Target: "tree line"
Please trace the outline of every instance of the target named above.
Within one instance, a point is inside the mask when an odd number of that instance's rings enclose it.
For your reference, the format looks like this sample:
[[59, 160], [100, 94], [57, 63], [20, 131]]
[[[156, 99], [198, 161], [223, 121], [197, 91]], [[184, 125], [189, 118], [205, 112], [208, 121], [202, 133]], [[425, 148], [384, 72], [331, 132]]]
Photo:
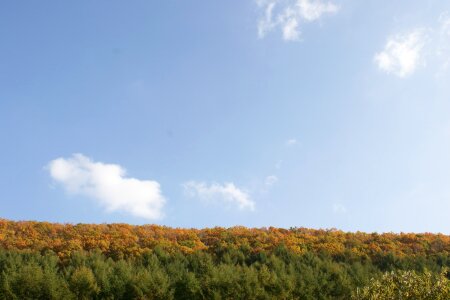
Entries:
[[219, 227], [202, 229], [193, 229], [173, 228], [155, 225], [136, 226], [125, 224], [64, 224], [41, 222], [17, 222], [0, 219], [0, 248], [14, 250], [26, 249], [42, 252], [50, 249], [61, 258], [69, 257], [73, 251], [89, 251], [97, 249], [109, 257], [118, 259], [139, 256], [143, 253], [158, 246], [169, 252], [179, 251], [185, 253], [192, 253], [200, 250], [213, 253], [229, 249], [239, 249], [246, 253], [257, 253], [272, 250], [281, 245], [298, 254], [309, 252], [318, 253], [326, 253], [335, 258], [351, 256], [360, 259], [372, 259], [389, 254], [399, 257], [411, 256], [418, 257], [423, 256], [427, 257], [450, 252], [450, 236], [441, 234], [424, 233], [420, 234], [406, 233], [383, 233], [345, 232], [333, 229], [321, 230], [302, 228], [248, 228], [239, 226], [228, 228]]
[[250, 229], [242, 227], [201, 229], [177, 229], [153, 225], [135, 226], [120, 224], [87, 225], [57, 224], [34, 222], [16, 222], [0, 220], [0, 299], [360, 299], [450, 299], [449, 293], [450, 287], [447, 270], [450, 265], [449, 236], [437, 234], [382, 234], [350, 233], [334, 230], [315, 230], [300, 228], [283, 229], [275, 228]]

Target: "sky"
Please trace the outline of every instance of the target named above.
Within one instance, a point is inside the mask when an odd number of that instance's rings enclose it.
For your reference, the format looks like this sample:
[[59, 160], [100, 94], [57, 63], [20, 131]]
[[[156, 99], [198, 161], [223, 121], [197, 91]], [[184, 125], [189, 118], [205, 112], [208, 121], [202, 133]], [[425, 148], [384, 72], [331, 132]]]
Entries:
[[400, 1], [314, 0], [171, 1], [44, 1], [4, 1], [0, 5], [0, 218], [71, 223], [104, 223], [157, 224], [175, 227], [199, 228], [219, 226], [339, 228], [346, 231], [389, 232], [438, 232], [450, 234], [450, 19], [450, 1]]

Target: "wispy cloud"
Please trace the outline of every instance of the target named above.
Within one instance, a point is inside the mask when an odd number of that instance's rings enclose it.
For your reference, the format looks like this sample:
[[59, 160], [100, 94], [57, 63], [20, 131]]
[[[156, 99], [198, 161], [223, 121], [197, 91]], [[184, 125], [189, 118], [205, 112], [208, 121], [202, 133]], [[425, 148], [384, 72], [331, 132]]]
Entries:
[[269, 188], [273, 186], [279, 181], [278, 177], [274, 175], [270, 175], [265, 178], [265, 183], [264, 181], [265, 186]]
[[283, 39], [287, 41], [294, 41], [299, 40], [301, 33], [299, 24], [313, 22], [319, 20], [324, 14], [335, 14], [340, 9], [337, 5], [331, 2], [324, 2], [320, 0], [258, 0], [256, 3], [263, 13], [258, 22], [258, 35], [261, 39], [269, 32], [278, 28], [281, 30]]
[[278, 160], [275, 164], [275, 169], [279, 170], [280, 169], [281, 169], [283, 162], [283, 160]]
[[375, 54], [374, 59], [379, 69], [387, 73], [393, 74], [399, 77], [406, 77], [414, 73], [422, 60], [422, 53], [427, 37], [424, 28], [418, 28], [404, 34], [399, 34], [389, 37], [383, 50]]
[[450, 13], [444, 12], [437, 19], [437, 23], [424, 27], [416, 28], [402, 33], [398, 33], [390, 36], [387, 40], [383, 50], [375, 54], [374, 61], [379, 69], [389, 74], [392, 74], [401, 78], [405, 78], [411, 75], [421, 67], [427, 67], [434, 68], [437, 75], [441, 75], [449, 69], [450, 65]]
[[126, 177], [126, 170], [119, 165], [92, 161], [91, 159], [81, 154], [75, 154], [71, 157], [67, 158], [58, 158], [52, 161], [48, 165], [48, 169], [52, 178], [64, 187], [68, 193], [76, 195], [84, 195], [97, 201], [109, 211], [123, 211], [135, 216], [152, 220], [163, 218], [162, 209], [166, 201], [161, 192], [160, 185], [158, 182], [150, 180], [142, 180]]
[[194, 198], [198, 198], [202, 200], [207, 201], [220, 202], [233, 205], [237, 205], [238, 209], [243, 210], [248, 210], [253, 211], [255, 208], [255, 202], [251, 198], [249, 194], [245, 191], [236, 187], [233, 183], [226, 183], [222, 184], [216, 183], [208, 184], [204, 182], [190, 181], [184, 183], [183, 186], [185, 192], [189, 197]]
[[285, 144], [287, 145], [285, 146], [291, 146], [296, 145], [298, 144], [298, 140], [294, 138], [290, 138], [292, 139], [288, 139]]
[[438, 20], [439, 24], [437, 43], [436, 55], [439, 61], [441, 61], [441, 71], [445, 71], [449, 68], [450, 64], [450, 16], [449, 12], [445, 12], [440, 15]]

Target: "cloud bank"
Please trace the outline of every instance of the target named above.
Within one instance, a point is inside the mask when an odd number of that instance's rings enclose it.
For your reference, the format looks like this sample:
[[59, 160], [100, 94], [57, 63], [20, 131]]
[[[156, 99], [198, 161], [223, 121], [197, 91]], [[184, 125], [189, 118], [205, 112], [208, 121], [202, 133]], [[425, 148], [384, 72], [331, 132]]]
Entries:
[[299, 39], [301, 33], [299, 28], [301, 23], [308, 23], [316, 21], [326, 14], [335, 14], [339, 9], [339, 7], [331, 2], [324, 2], [320, 0], [257, 0], [257, 5], [263, 13], [258, 22], [258, 37], [263, 38], [269, 32], [277, 29], [281, 30], [282, 36], [285, 41], [295, 41]]
[[248, 210], [253, 211], [255, 208], [255, 203], [251, 200], [250, 195], [246, 192], [238, 188], [232, 183], [225, 183], [223, 184], [213, 183], [209, 185], [204, 182], [189, 181], [185, 183], [184, 182], [183, 187], [185, 192], [189, 197], [194, 198], [198, 198], [202, 200], [207, 201], [220, 202], [235, 205], [241, 210]]
[[75, 195], [80, 195], [89, 197], [99, 202], [108, 211], [123, 211], [129, 213], [134, 216], [152, 220], [163, 218], [162, 209], [166, 201], [161, 192], [160, 185], [158, 182], [149, 180], [142, 180], [126, 177], [126, 170], [119, 165], [92, 161], [91, 159], [81, 154], [75, 154], [69, 158], [58, 158], [52, 161], [48, 165], [48, 169], [52, 178], [64, 187], [68, 193]]

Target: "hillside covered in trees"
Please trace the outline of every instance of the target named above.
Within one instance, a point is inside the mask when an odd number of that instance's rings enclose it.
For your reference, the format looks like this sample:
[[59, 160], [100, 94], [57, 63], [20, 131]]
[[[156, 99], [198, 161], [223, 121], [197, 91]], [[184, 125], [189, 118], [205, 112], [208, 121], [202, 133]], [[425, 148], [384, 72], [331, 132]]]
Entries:
[[402, 282], [396, 276], [404, 279], [408, 286], [422, 287], [426, 295], [443, 295], [449, 288], [446, 270], [450, 265], [450, 236], [439, 234], [350, 233], [337, 230], [317, 230], [302, 228], [247, 228], [243, 227], [198, 229], [181, 229], [153, 225], [135, 226], [124, 224], [56, 224], [41, 222], [16, 222], [0, 219], [0, 299], [350, 299], [378, 299], [375, 295], [399, 294], [393, 284], [390, 291], [378, 292], [380, 286], [386, 286], [385, 282]]

